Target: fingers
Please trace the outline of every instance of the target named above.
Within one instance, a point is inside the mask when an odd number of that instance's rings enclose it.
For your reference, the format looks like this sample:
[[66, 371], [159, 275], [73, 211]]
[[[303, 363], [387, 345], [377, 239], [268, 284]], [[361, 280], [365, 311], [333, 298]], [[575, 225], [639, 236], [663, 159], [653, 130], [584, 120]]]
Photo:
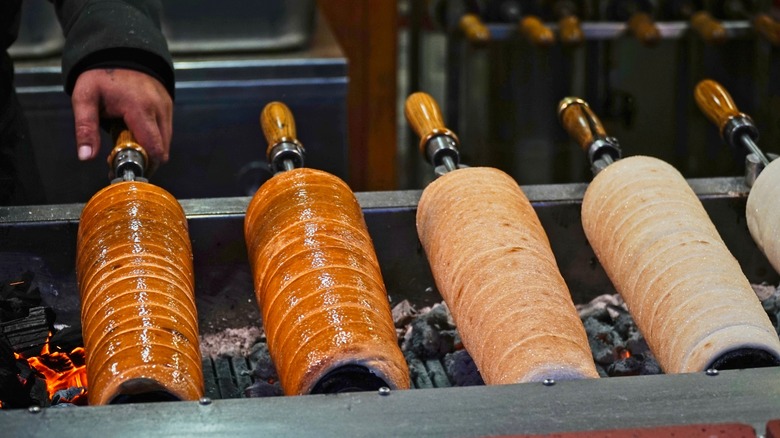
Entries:
[[99, 117], [99, 96], [96, 90], [88, 88], [83, 87], [74, 89], [72, 100], [72, 104], [74, 115], [77, 150], [78, 158], [82, 161], [91, 159], [96, 156], [100, 146]]
[[157, 122], [156, 114], [147, 112], [132, 112], [125, 115], [124, 120], [128, 128], [133, 134], [137, 142], [145, 149], [150, 160], [157, 162], [166, 162], [168, 158], [167, 148], [164, 147], [163, 137], [159, 126]]
[[74, 87], [73, 104], [76, 121], [77, 143], [81, 159], [90, 159], [97, 155], [100, 140], [98, 126], [99, 118], [122, 119], [133, 134], [140, 145], [144, 147], [151, 161], [155, 164], [168, 162], [169, 148], [172, 135], [172, 101], [165, 87], [154, 78], [138, 71], [119, 69], [96, 69], [86, 71], [79, 76]]

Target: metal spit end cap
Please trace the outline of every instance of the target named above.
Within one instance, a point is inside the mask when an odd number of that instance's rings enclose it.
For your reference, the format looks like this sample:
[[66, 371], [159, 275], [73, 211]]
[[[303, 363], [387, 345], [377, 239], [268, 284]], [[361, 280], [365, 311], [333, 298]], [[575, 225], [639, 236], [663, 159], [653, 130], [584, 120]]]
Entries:
[[583, 99], [576, 97], [570, 96], [564, 98], [559, 102], [558, 107], [558, 111], [557, 111], [559, 119], [561, 119], [564, 111], [571, 105], [575, 104], [582, 105], [586, 107], [590, 106]]

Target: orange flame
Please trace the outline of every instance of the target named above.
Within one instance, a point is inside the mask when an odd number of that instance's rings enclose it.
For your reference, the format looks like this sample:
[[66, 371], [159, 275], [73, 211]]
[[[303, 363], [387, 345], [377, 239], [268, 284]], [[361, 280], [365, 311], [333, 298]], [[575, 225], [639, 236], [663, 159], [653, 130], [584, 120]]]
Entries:
[[622, 359], [626, 359], [632, 356], [629, 350], [627, 349], [622, 349], [619, 354], [621, 360]]
[[[87, 388], [87, 380], [85, 362], [85, 351], [83, 347], [74, 348], [70, 353], [58, 352], [50, 352], [48, 339], [39, 356], [27, 358], [28, 364], [39, 373], [44, 376], [50, 400], [57, 391], [74, 387]], [[87, 395], [85, 390], [68, 402], [75, 403]], [[16, 358], [21, 358], [21, 356], [15, 353]]]

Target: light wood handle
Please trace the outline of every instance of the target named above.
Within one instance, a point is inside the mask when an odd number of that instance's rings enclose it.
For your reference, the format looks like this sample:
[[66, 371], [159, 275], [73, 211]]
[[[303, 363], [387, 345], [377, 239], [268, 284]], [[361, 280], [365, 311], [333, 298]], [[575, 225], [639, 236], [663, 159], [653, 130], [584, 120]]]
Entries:
[[491, 39], [490, 29], [484, 24], [478, 15], [474, 14], [466, 14], [460, 19], [459, 28], [470, 42], [480, 44], [485, 43]]
[[584, 36], [578, 16], [573, 15], [569, 15], [559, 20], [559, 37], [562, 44], [571, 46], [580, 45], [584, 40]]
[[295, 121], [291, 111], [286, 105], [280, 102], [271, 102], [265, 106], [260, 116], [260, 123], [268, 144], [267, 154], [270, 154], [273, 147], [282, 142], [289, 142], [298, 143], [296, 131]]
[[578, 144], [586, 153], [595, 139], [608, 137], [601, 122], [585, 101], [578, 98], [569, 97], [562, 100], [559, 105], [559, 117], [562, 125], [568, 133]]
[[767, 14], [757, 14], [753, 19], [753, 25], [756, 31], [771, 44], [775, 46], [780, 46], [780, 23], [777, 22]]
[[425, 148], [429, 140], [433, 137], [439, 135], [447, 135], [453, 137], [457, 142], [457, 136], [445, 126], [440, 108], [436, 101], [429, 94], [422, 92], [417, 92], [409, 95], [405, 103], [404, 113], [407, 120], [413, 129], [421, 139], [420, 146], [421, 152], [425, 155]]
[[542, 21], [536, 16], [529, 15], [524, 17], [519, 24], [520, 33], [533, 44], [539, 46], [551, 46], [555, 41], [555, 36], [551, 29], [544, 25]]
[[627, 24], [630, 32], [636, 38], [645, 46], [652, 46], [658, 43], [660, 39], [660, 32], [658, 28], [650, 15], [644, 12], [635, 12], [629, 19]]
[[717, 126], [720, 133], [722, 133], [723, 129], [730, 118], [741, 114], [727, 90], [718, 83], [712, 80], [707, 79], [699, 82], [695, 88], [694, 95], [696, 103], [705, 116]]
[[707, 44], [719, 44], [725, 42], [728, 36], [726, 30], [721, 23], [705, 11], [698, 11], [691, 16], [690, 22], [691, 26], [701, 37]]

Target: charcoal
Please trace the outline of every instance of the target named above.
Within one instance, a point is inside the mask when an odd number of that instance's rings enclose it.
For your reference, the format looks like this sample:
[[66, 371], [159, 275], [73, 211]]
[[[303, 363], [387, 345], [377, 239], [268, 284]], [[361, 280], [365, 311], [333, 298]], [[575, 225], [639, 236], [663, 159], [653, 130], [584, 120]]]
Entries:
[[[610, 340], [614, 335], [614, 331], [609, 318], [608, 322], [601, 321], [597, 316], [592, 316], [583, 321], [583, 323], [587, 333], [591, 337], [603, 339], [607, 336]], [[603, 311], [606, 315], [606, 310]]]
[[607, 367], [607, 374], [610, 376], [633, 376], [640, 375], [643, 367], [642, 361], [638, 358], [634, 356], [632, 356], [621, 359], [615, 361]]
[[[412, 322], [411, 326], [411, 330], [407, 332], [404, 340], [403, 349], [413, 352], [422, 359], [429, 359], [439, 357], [454, 350], [454, 338], [445, 334], [434, 325], [430, 323], [431, 319], [435, 322], [434, 318], [419, 318]], [[446, 324], [446, 316], [444, 320]]]
[[258, 380], [244, 390], [244, 396], [249, 398], [279, 396], [284, 395], [279, 382], [270, 383], [262, 380]]
[[407, 300], [403, 300], [392, 309], [392, 315], [394, 323], [396, 328], [402, 328], [408, 324], [416, 317], [418, 313], [414, 306]]
[[473, 360], [466, 350], [459, 350], [445, 355], [444, 360], [445, 368], [452, 382], [453, 386], [467, 386], [484, 385], [484, 382]]
[[272, 360], [266, 343], [257, 343], [250, 349], [249, 361], [252, 371], [253, 376], [258, 380], [269, 381], [278, 381], [278, 375]]
[[34, 402], [30, 395], [29, 389], [19, 380], [19, 374], [18, 365], [26, 365], [27, 361], [19, 361], [14, 357], [12, 348], [8, 342], [2, 337], [0, 337], [0, 400], [5, 408], [21, 408], [31, 406]]
[[433, 384], [428, 373], [424, 363], [411, 352], [406, 352], [405, 356], [409, 369], [411, 382], [415, 388], [432, 388]]
[[642, 362], [642, 367], [640, 371], [640, 375], [653, 375], [662, 374], [663, 372], [660, 367], [660, 366], [655, 358], [652, 354], [645, 355], [636, 355], [641, 356], [644, 360]]
[[238, 398], [242, 392], [241, 388], [238, 387], [234, 378], [229, 358], [220, 356], [213, 358], [216, 380], [222, 398]]
[[614, 345], [606, 343], [601, 339], [590, 336], [588, 336], [589, 345], [595, 362], [602, 365], [607, 366], [611, 364], [615, 360]]
[[53, 333], [49, 342], [50, 344], [50, 351], [54, 352], [56, 351], [70, 353], [74, 348], [83, 347], [83, 340], [81, 330], [82, 330], [80, 322], [78, 324], [64, 328]]
[[455, 328], [452, 322], [449, 310], [443, 303], [437, 303], [430, 309], [432, 310], [422, 317], [427, 320], [430, 325], [435, 327], [440, 330], [453, 329]]
[[26, 317], [30, 308], [41, 306], [42, 300], [40, 292], [37, 287], [32, 287], [34, 277], [33, 273], [28, 271], [22, 274], [19, 278], [4, 282], [0, 288], [0, 322], [5, 322]]
[[444, 368], [439, 360], [435, 359], [430, 360], [426, 360], [424, 363], [432, 382], [433, 382], [434, 387], [449, 387], [453, 385], [451, 385]]
[[30, 357], [39, 354], [43, 346], [46, 342], [53, 328], [54, 318], [54, 314], [51, 308], [45, 307], [32, 307], [23, 317], [3, 322], [0, 322], [0, 335], [4, 336], [13, 348], [14, 351], [26, 357]]
[[774, 295], [777, 290], [775, 286], [763, 283], [761, 284], [751, 284], [751, 285], [759, 300], [764, 301], [770, 298]]
[[646, 355], [651, 354], [648, 346], [646, 340], [642, 337], [636, 332], [625, 344], [626, 349], [633, 355], [640, 355], [638, 354]]
[[55, 392], [52, 396], [51, 401], [52, 405], [65, 404], [72, 404], [73, 399], [82, 394], [86, 389], [83, 387], [70, 387], [70, 388], [59, 390]]
[[635, 330], [635, 325], [633, 319], [630, 314], [626, 311], [621, 309], [622, 311], [614, 321], [614, 331], [619, 334], [622, 339], [626, 339], [629, 337], [632, 330]]

